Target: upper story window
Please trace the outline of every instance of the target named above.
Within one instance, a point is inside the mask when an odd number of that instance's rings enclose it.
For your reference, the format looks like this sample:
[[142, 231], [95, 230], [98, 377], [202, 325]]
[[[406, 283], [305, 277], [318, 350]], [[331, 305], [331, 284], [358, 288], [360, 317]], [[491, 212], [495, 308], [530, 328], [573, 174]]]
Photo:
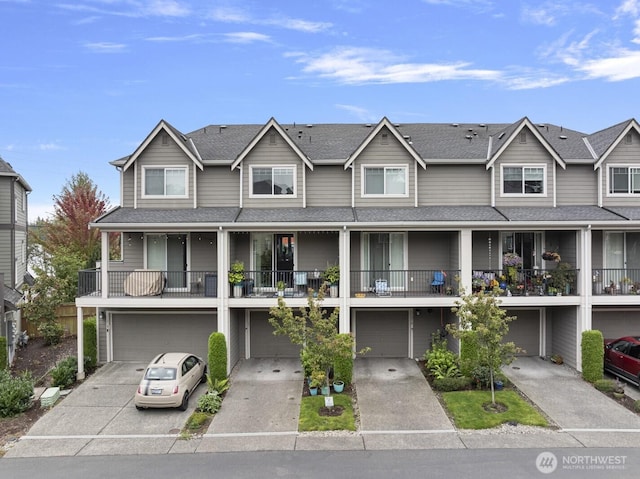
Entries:
[[282, 166], [280, 167], [251, 167], [251, 190], [250, 194], [253, 196], [296, 196], [295, 185], [296, 170], [295, 166]]
[[544, 195], [546, 190], [545, 185], [545, 166], [504, 166], [502, 169], [502, 193], [505, 195]]
[[407, 196], [408, 174], [408, 168], [405, 166], [363, 166], [363, 196]]
[[187, 167], [143, 167], [143, 196], [148, 197], [187, 197]]
[[640, 193], [640, 167], [612, 167], [609, 168], [609, 186], [608, 190], [609, 194], [636, 194]]

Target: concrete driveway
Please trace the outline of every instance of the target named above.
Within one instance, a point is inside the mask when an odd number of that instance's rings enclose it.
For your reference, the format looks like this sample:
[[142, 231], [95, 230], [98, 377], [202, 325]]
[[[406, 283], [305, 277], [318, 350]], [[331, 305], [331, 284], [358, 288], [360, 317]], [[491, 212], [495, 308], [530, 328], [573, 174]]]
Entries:
[[133, 398], [144, 369], [148, 363], [114, 362], [103, 366], [35, 423], [26, 435], [6, 453], [6, 457], [39, 456], [92, 455], [108, 454], [165, 453], [170, 451], [187, 419], [196, 407], [197, 398], [206, 390], [206, 385], [201, 385], [191, 397], [188, 410], [183, 412], [176, 409], [153, 409], [138, 411], [133, 404]]

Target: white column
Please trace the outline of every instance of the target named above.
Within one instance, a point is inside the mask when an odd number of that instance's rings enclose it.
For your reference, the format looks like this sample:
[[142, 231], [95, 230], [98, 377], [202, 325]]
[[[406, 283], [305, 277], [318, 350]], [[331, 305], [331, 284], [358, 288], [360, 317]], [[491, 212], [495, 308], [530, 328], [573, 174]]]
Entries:
[[350, 315], [349, 311], [350, 297], [350, 231], [345, 227], [339, 232], [339, 250], [340, 280], [339, 286], [340, 290], [339, 294], [340, 298], [339, 329], [340, 333], [350, 333]]
[[84, 342], [83, 336], [83, 314], [82, 307], [77, 307], [77, 351], [78, 365], [77, 380], [82, 380], [85, 378], [84, 363], [84, 350], [83, 346]]
[[230, 259], [229, 261], [230, 252], [228, 246], [229, 232], [219, 227], [217, 234], [218, 280], [217, 289], [218, 308], [217, 309], [217, 320], [218, 332], [224, 333], [227, 346], [227, 375], [231, 373], [230, 354], [231, 349], [230, 340], [230, 314], [228, 306], [228, 274]]
[[577, 286], [581, 301], [575, 319], [577, 324], [575, 341], [576, 345], [576, 371], [582, 371], [582, 352], [581, 348], [582, 332], [588, 330], [592, 329], [592, 296], [593, 292], [592, 277], [592, 236], [591, 225], [588, 225], [586, 229], [580, 229], [577, 247], [579, 263], [580, 272]]
[[464, 229], [459, 231], [459, 252], [460, 282], [459, 286], [465, 289], [466, 293], [470, 293], [472, 286], [472, 233], [471, 229]]
[[101, 277], [101, 293], [102, 298], [107, 298], [109, 291], [108, 271], [109, 263], [109, 236], [108, 232], [102, 231], [101, 234], [101, 269], [100, 273]]

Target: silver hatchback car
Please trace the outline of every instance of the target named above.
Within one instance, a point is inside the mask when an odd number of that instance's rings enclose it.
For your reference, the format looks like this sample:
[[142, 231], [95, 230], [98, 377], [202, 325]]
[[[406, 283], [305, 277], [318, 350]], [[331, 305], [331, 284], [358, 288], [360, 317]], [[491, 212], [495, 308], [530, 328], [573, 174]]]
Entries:
[[206, 364], [202, 359], [192, 354], [171, 352], [160, 354], [148, 365], [135, 395], [134, 402], [137, 409], [174, 407], [184, 411], [188, 408], [189, 397], [201, 382], [206, 382]]

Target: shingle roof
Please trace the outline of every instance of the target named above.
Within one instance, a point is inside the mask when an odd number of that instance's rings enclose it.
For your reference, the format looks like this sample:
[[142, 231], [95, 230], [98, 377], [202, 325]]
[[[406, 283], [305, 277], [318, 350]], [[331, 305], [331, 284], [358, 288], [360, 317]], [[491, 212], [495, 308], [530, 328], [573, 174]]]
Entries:
[[640, 220], [640, 207], [609, 207], [607, 209], [620, 216], [629, 220]]
[[620, 221], [622, 218], [608, 210], [597, 206], [560, 206], [558, 207], [502, 207], [498, 210], [510, 221], [616, 221]]
[[356, 221], [365, 223], [382, 222], [391, 223], [395, 222], [442, 221], [485, 221], [492, 222], [505, 221], [505, 218], [493, 208], [489, 206], [479, 206], [472, 205], [468, 206], [434, 206], [411, 208], [356, 208]]
[[118, 207], [95, 221], [103, 225], [114, 224], [164, 224], [197, 223], [226, 223], [233, 222], [239, 213], [240, 208], [232, 207], [223, 207], [172, 209], [156, 209], [134, 208]]
[[627, 120], [620, 123], [594, 133], [588, 136], [587, 138], [597, 156], [600, 157], [607, 149], [619, 136], [626, 127], [627, 127], [631, 120]]
[[353, 209], [348, 207], [311, 207], [307, 208], [280, 208], [268, 209], [250, 208], [242, 210], [237, 219], [237, 223], [274, 223], [291, 222], [302, 223], [306, 222], [319, 223], [351, 223], [355, 221]]

